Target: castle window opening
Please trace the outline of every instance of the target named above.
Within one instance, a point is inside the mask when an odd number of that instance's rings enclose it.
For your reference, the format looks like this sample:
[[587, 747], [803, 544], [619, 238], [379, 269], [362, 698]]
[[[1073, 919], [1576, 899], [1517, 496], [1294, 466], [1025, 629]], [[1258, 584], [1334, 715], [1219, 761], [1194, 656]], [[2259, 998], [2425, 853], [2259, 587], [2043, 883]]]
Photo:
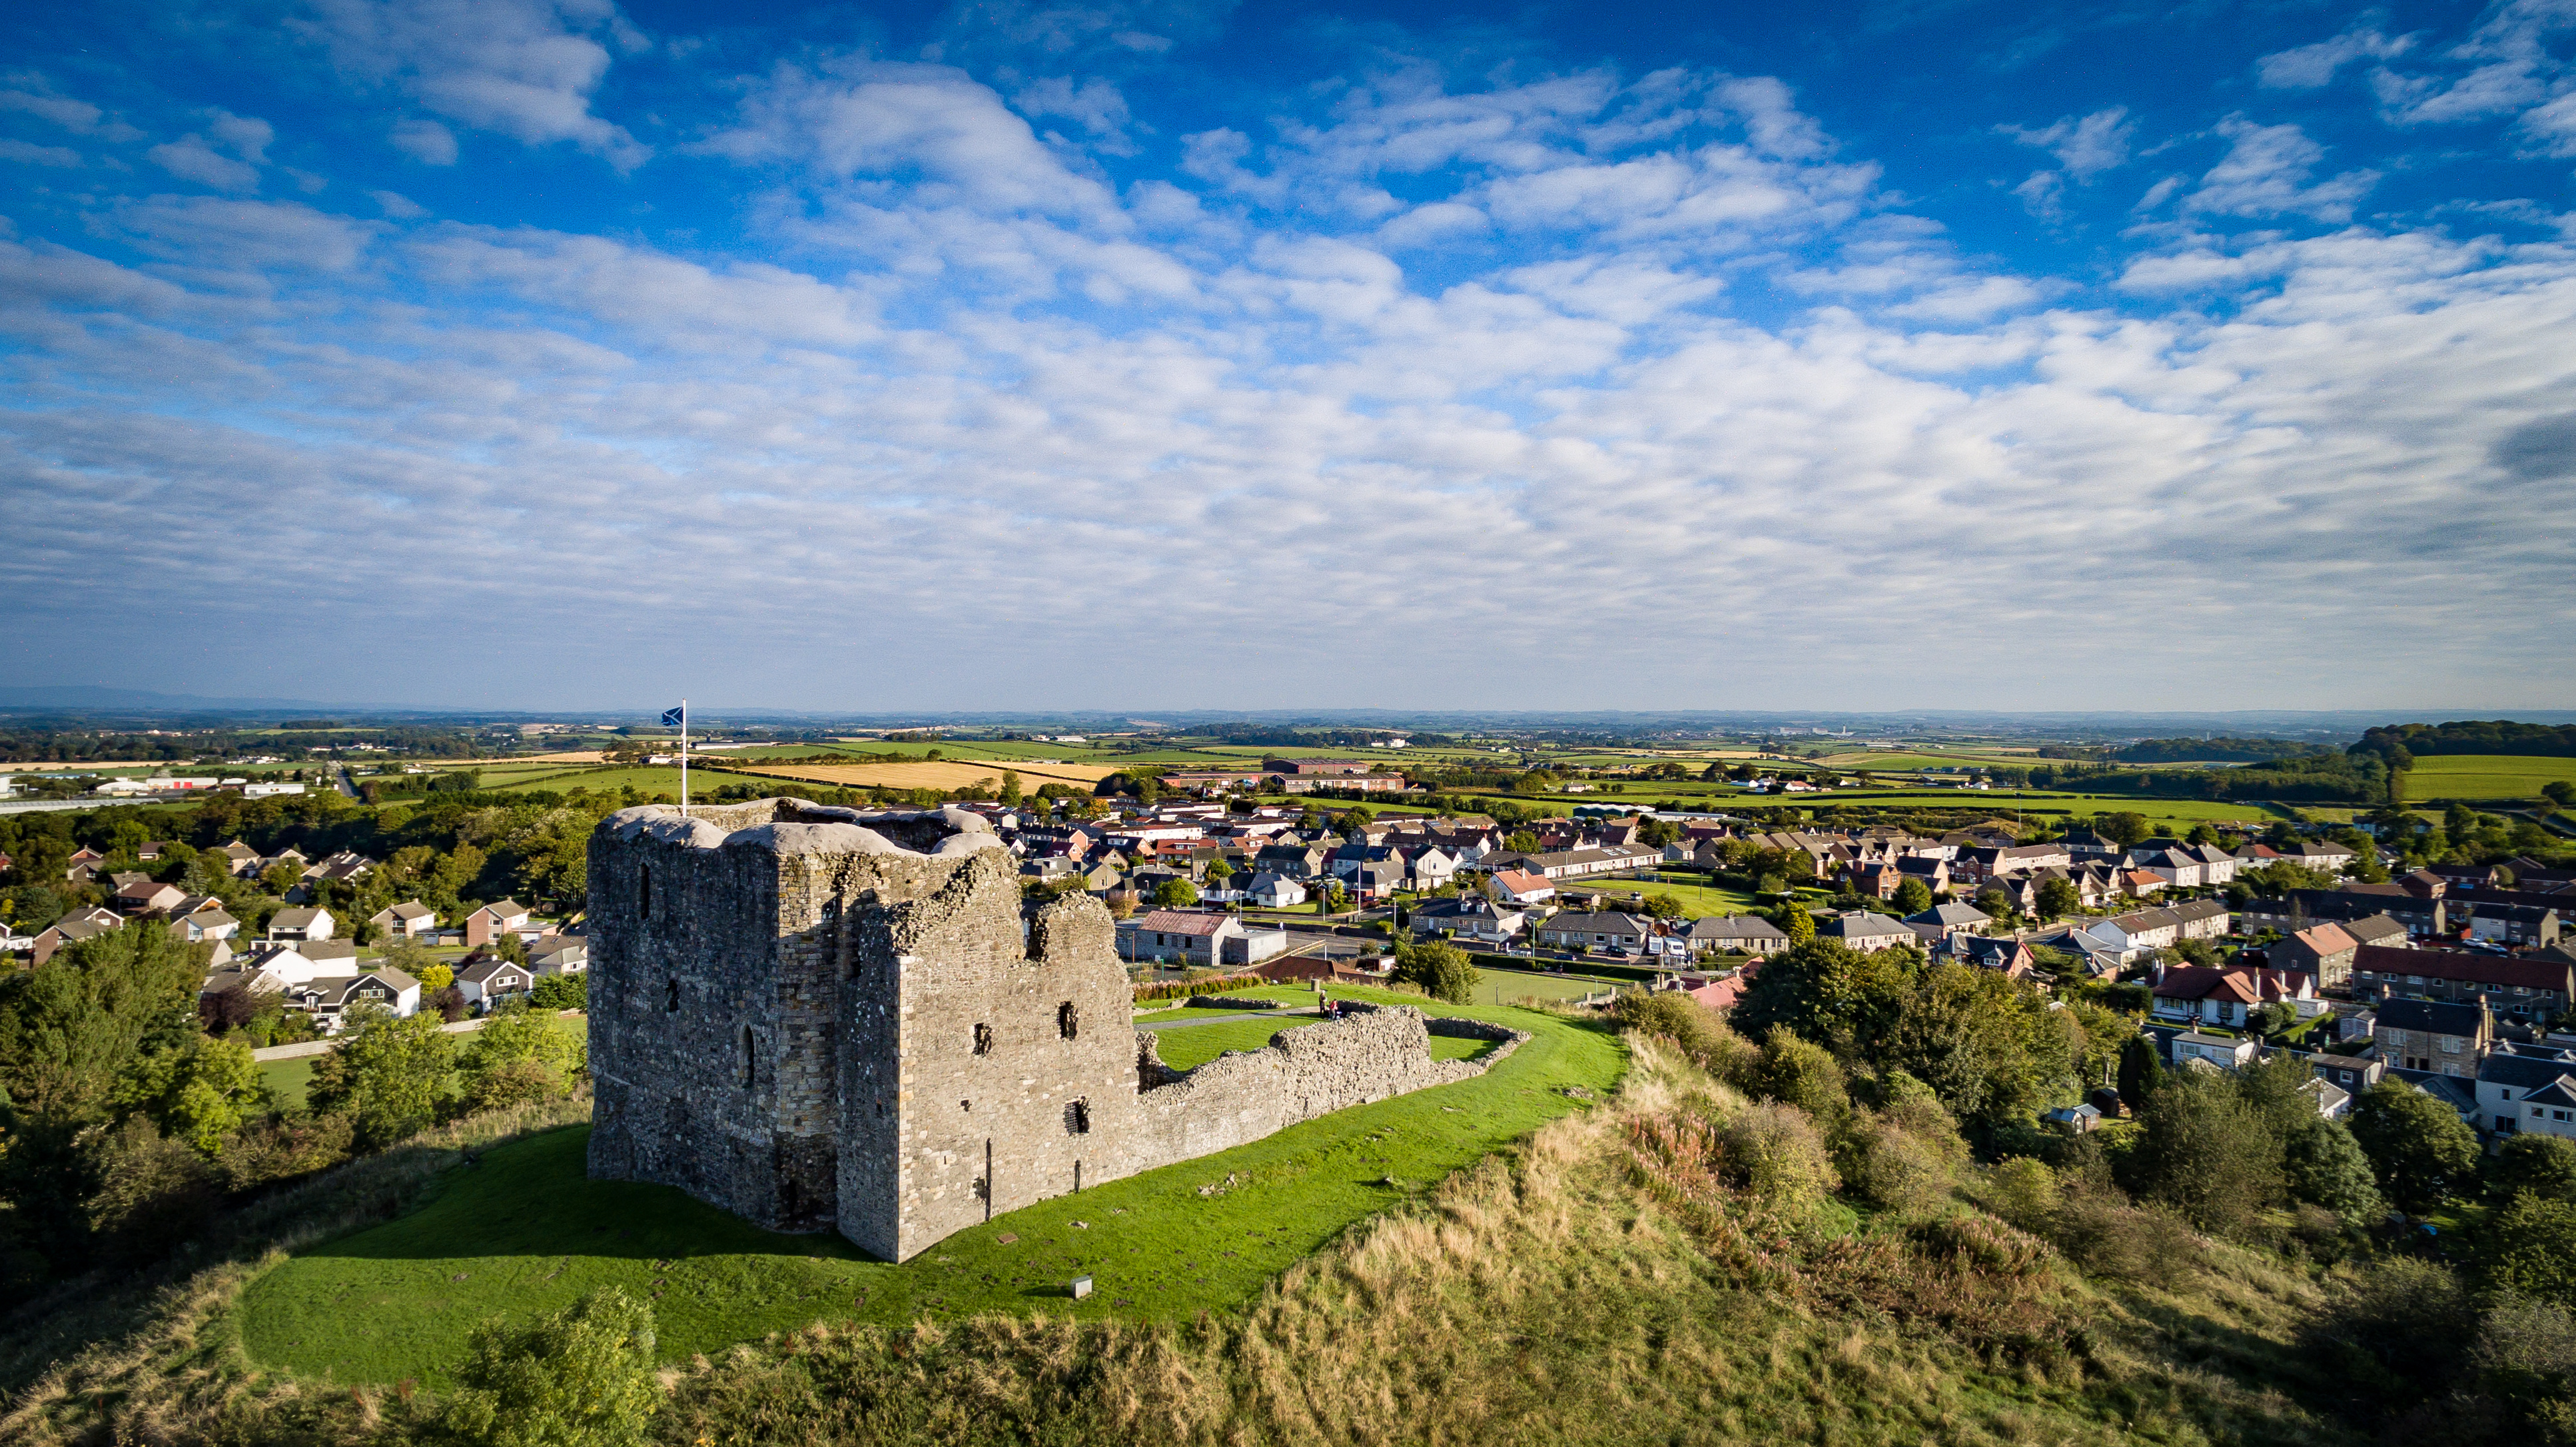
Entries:
[[756, 1079], [756, 1039], [750, 1027], [744, 1026], [741, 1033], [742, 1056], [741, 1063], [741, 1084], [746, 1088], [752, 1088]]
[[973, 1053], [978, 1056], [989, 1055], [993, 1044], [993, 1032], [990, 1024], [978, 1023], [973, 1028]]
[[667, 979], [666, 1013], [677, 1013], [680, 1008], [680, 985], [675, 975]]
[[1090, 1130], [1090, 1118], [1087, 1100], [1077, 1099], [1067, 1105], [1065, 1113], [1066, 1128], [1070, 1134], [1087, 1134]]
[[961, 1111], [971, 1112], [971, 1100], [960, 1100]]
[[647, 919], [651, 918], [652, 898], [651, 877], [649, 865], [639, 866], [639, 907], [638, 914], [640, 919]]
[[1078, 1023], [1076, 1008], [1073, 1002], [1067, 1001], [1060, 1004], [1057, 1018], [1060, 1035], [1065, 1040], [1077, 1039]]

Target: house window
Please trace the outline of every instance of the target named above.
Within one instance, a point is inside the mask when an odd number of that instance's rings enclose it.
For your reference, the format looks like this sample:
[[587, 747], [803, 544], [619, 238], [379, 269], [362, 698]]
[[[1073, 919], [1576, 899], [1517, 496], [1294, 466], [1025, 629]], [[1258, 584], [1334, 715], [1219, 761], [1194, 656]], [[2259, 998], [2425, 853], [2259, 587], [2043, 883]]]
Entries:
[[1077, 1039], [1078, 1023], [1076, 1007], [1073, 1002], [1067, 1001], [1060, 1003], [1057, 1020], [1061, 1039], [1069, 1040]]
[[993, 1042], [993, 1033], [990, 1024], [978, 1023], [973, 1028], [973, 1053], [979, 1057], [990, 1053]]

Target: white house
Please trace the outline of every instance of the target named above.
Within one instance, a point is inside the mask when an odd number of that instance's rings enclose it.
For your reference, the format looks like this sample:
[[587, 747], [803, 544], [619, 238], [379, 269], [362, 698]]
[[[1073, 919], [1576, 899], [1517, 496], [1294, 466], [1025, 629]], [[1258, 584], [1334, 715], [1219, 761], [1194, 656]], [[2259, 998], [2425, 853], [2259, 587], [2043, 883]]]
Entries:
[[1245, 895], [1250, 902], [1270, 908], [1289, 908], [1307, 903], [1309, 897], [1305, 885], [1294, 879], [1278, 873], [1264, 873], [1255, 878]]
[[300, 941], [322, 941], [331, 939], [336, 922], [327, 907], [298, 907], [279, 910], [270, 920], [268, 938], [275, 940]]

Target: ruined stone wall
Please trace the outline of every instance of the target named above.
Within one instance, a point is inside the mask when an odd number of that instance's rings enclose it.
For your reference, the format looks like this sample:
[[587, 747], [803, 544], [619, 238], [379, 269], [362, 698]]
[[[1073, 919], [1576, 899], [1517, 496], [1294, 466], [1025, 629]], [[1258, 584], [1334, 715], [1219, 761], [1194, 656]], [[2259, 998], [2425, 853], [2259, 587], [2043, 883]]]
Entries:
[[1348, 1107], [1480, 1076], [1487, 1061], [1434, 1061], [1429, 1054], [1429, 1028], [1421, 1010], [1394, 1007], [1279, 1032], [1264, 1050], [1227, 1054], [1183, 1074], [1174, 1082], [1144, 1092], [1130, 1159], [1137, 1170], [1197, 1157], [1256, 1140], [1296, 1123]]

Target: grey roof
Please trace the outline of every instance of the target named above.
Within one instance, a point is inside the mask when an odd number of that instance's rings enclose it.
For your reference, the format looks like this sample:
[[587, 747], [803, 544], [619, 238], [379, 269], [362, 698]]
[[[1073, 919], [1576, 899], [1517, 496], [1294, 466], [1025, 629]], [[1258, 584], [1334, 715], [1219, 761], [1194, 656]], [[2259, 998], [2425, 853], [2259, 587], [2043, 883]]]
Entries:
[[1653, 933], [1654, 923], [1651, 917], [1621, 912], [1582, 913], [1568, 912], [1551, 917], [1540, 928], [1546, 932], [1573, 932], [1648, 935]]
[[2464, 1115], [2473, 1115], [2477, 1109], [2473, 1080], [2442, 1075], [2438, 1073], [2392, 1067], [2386, 1073], [2388, 1078], [2399, 1079], [2452, 1106], [2454, 1110]]
[[2468, 1037], [2476, 1035], [2481, 1028], [2483, 1013], [2479, 1005], [2411, 999], [2390, 999], [2376, 1006], [2379, 1028]]
[[1991, 922], [1991, 916], [1971, 905], [1958, 903], [1936, 905], [1931, 908], [1906, 917], [1906, 923], [1934, 924], [1944, 928], [1973, 927]]
[[1913, 932], [1900, 920], [1862, 910], [1855, 914], [1824, 921], [1819, 926], [1819, 935], [1838, 938], [1897, 937], [1911, 937]]
[[1733, 941], [1786, 942], [1788, 936], [1767, 920], [1751, 915], [1706, 917], [1693, 921], [1685, 931], [1689, 938], [1698, 941]]
[[279, 910], [271, 919], [269, 928], [273, 931], [279, 928], [301, 929], [310, 928], [317, 920], [322, 910], [310, 907], [296, 907]]
[[2525, 1088], [2535, 1087], [2576, 1072], [2576, 1052], [2545, 1050], [2535, 1047], [2514, 1047], [2509, 1045], [2498, 1048], [2480, 1061], [2477, 1078], [2482, 1082]]

